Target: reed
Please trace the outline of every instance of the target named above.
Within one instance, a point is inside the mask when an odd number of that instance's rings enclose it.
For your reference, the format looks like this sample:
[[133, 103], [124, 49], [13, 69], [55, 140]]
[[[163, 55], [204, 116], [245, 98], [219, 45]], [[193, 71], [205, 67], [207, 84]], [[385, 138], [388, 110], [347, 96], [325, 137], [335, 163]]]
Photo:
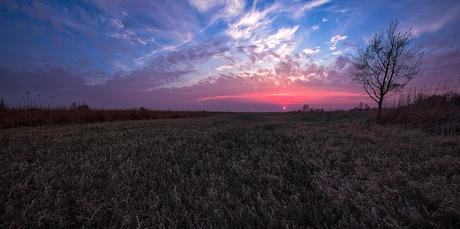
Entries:
[[460, 133], [460, 80], [456, 83], [451, 79], [437, 85], [433, 85], [410, 89], [388, 100], [383, 111], [381, 121], [382, 124], [401, 124], [410, 127], [420, 127], [431, 132], [441, 133], [442, 134], [452, 136]]
[[110, 121], [139, 120], [153, 119], [176, 118], [201, 117], [211, 116], [216, 114], [216, 112], [198, 111], [184, 111], [162, 110], [153, 110], [144, 108], [116, 109], [92, 108], [87, 103], [80, 103], [72, 102], [72, 100], [66, 101], [61, 100], [57, 102], [53, 100], [50, 101], [42, 100], [39, 95], [39, 99], [30, 96], [27, 91], [22, 100], [14, 104], [6, 102], [3, 98], [0, 101], [0, 128], [11, 128], [23, 126], [30, 126], [53, 125], [80, 123], [86, 123]]

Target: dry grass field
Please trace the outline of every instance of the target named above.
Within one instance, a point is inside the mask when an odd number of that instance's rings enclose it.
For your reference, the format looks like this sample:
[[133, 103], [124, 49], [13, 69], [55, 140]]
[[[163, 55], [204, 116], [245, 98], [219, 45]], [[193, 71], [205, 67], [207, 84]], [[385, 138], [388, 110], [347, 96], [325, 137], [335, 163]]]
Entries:
[[210, 117], [107, 122], [0, 129], [0, 227], [5, 228], [247, 228], [460, 228], [460, 137], [428, 133], [416, 128], [411, 129], [395, 125], [384, 126], [375, 124], [370, 114], [324, 113], [241, 114], [221, 114]]
[[54, 108], [50, 109], [44, 108], [14, 108], [3, 106], [5, 107], [0, 107], [0, 129], [15, 128], [15, 127], [32, 126], [55, 125], [68, 124], [102, 122], [108, 122], [132, 120], [161, 119], [200, 117], [206, 117], [218, 114], [218, 112], [194, 111], [162, 111], [142, 109], [84, 109]]

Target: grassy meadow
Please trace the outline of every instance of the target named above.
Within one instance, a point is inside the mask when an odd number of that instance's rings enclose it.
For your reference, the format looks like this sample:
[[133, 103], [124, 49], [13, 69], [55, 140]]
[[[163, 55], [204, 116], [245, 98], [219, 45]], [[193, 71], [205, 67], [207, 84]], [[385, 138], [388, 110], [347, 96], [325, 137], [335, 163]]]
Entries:
[[0, 129], [0, 228], [247, 228], [460, 228], [460, 138], [430, 134], [419, 129], [406, 129], [396, 125], [384, 126], [375, 124], [370, 113], [249, 113], [221, 114], [210, 117], [107, 122]]

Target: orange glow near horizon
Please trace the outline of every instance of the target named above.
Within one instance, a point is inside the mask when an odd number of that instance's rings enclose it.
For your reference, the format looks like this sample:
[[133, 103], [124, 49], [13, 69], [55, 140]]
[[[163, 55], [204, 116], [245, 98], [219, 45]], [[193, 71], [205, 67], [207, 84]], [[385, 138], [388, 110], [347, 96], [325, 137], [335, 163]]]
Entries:
[[298, 91], [296, 92], [258, 93], [235, 95], [215, 96], [202, 98], [194, 101], [201, 101], [223, 99], [239, 99], [246, 100], [249, 102], [254, 102], [270, 104], [277, 104], [281, 105], [288, 104], [296, 104], [311, 103], [315, 104], [322, 103], [328, 103], [348, 101], [363, 101], [363, 95], [344, 92], [335, 92], [313, 91]]

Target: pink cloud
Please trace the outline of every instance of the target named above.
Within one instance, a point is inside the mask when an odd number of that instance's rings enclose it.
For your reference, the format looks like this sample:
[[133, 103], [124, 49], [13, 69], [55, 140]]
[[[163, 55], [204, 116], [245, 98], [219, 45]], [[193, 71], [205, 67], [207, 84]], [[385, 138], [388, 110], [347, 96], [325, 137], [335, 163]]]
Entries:
[[[306, 103], [327, 108], [333, 108], [339, 106], [354, 106], [360, 101], [367, 101], [358, 85], [349, 83], [348, 76], [350, 58], [340, 57], [330, 66], [317, 65], [313, 63], [303, 65], [298, 61], [290, 59], [279, 61], [274, 69], [257, 68], [253, 73], [246, 72], [221, 74], [203, 79], [192, 85], [172, 88], [163, 88], [167, 84], [183, 81], [183, 77], [194, 72], [194, 70], [177, 70], [177, 66], [182, 62], [174, 59], [193, 60], [186, 55], [172, 52], [166, 56], [156, 58], [151, 64], [139, 70], [128, 72], [119, 72], [113, 75], [95, 71], [82, 74], [78, 72], [78, 68], [74, 69], [35, 70], [33, 74], [23, 74], [8, 72], [10, 82], [1, 82], [5, 86], [13, 84], [26, 90], [29, 86], [41, 92], [45, 91], [57, 95], [68, 95], [75, 99], [87, 102], [88, 97], [92, 97], [92, 102], [97, 104], [101, 103], [108, 107], [117, 107], [124, 106], [137, 107], [141, 106], [162, 109], [198, 109], [240, 111], [250, 108], [244, 104], [253, 104], [251, 111], [276, 111], [281, 104], [288, 104], [292, 107]], [[105, 83], [98, 85], [91, 85], [90, 79], [106, 79]], [[210, 49], [202, 55], [192, 56], [196, 58], [208, 58], [213, 55]], [[82, 58], [78, 64], [83, 65], [91, 64], [90, 60]], [[221, 106], [222, 103], [233, 104], [232, 106]]]
[[228, 65], [224, 65], [220, 67], [216, 68], [216, 70], [221, 71], [227, 70], [235, 67], [237, 65], [231, 64], [226, 64]]

